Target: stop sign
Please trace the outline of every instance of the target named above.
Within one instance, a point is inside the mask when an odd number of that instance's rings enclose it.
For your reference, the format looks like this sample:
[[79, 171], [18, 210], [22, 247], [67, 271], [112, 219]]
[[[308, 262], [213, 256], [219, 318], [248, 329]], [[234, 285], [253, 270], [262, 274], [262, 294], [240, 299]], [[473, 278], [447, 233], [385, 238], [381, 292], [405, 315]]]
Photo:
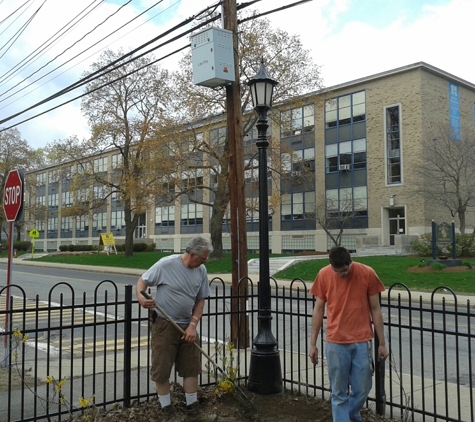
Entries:
[[7, 221], [10, 222], [16, 221], [23, 203], [23, 179], [18, 170], [13, 170], [9, 172], [6, 180], [4, 190], [3, 204], [6, 217]]

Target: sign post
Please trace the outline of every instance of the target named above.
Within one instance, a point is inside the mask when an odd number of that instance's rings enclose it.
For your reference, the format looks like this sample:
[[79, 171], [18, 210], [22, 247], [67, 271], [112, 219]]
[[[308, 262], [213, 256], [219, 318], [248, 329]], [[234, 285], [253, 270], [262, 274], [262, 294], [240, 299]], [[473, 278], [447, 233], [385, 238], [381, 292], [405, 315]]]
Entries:
[[[9, 222], [8, 247], [7, 276], [5, 309], [6, 307], [5, 324], [5, 332], [7, 332], [9, 327], [9, 316], [8, 312], [9, 308], [10, 296], [9, 286], [11, 281], [11, 264], [13, 249], [13, 233], [14, 227], [13, 223], [17, 220], [21, 212], [23, 205], [23, 174], [16, 170], [11, 170], [7, 176], [4, 188], [3, 199], [4, 212], [6, 217], [7, 222]], [[4, 339], [5, 353], [5, 358], [2, 363], [4, 367], [8, 364], [9, 336], [5, 335]]]

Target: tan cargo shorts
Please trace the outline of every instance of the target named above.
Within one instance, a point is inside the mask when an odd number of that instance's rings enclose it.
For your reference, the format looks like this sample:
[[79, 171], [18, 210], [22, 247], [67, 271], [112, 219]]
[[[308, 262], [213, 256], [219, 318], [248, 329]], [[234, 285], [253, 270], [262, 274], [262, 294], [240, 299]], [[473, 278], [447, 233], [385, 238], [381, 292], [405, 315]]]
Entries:
[[[179, 376], [185, 378], [198, 376], [201, 370], [200, 353], [199, 349], [191, 343], [186, 342], [181, 339], [183, 335], [169, 322], [161, 318], [157, 317], [155, 321], [151, 326], [152, 332], [151, 342], [152, 356], [152, 365], [150, 373], [152, 381], [159, 383], [163, 383], [169, 380], [172, 368], [174, 364]], [[188, 325], [179, 325], [185, 331]], [[199, 336], [196, 341], [199, 345]]]

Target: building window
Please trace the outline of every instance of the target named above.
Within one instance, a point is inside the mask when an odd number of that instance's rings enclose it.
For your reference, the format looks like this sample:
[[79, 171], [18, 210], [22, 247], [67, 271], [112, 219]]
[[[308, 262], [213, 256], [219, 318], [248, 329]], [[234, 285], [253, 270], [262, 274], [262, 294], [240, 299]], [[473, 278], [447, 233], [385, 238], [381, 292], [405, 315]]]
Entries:
[[44, 220], [35, 220], [35, 227], [40, 233], [40, 238], [43, 238], [44, 236], [45, 224]]
[[53, 217], [48, 219], [48, 233], [51, 234], [57, 234], [58, 226], [58, 219], [57, 217]]
[[315, 196], [315, 191], [311, 192], [306, 192], [294, 193], [290, 195], [284, 195], [282, 199], [281, 212], [281, 230], [310, 230], [315, 229], [316, 223], [315, 215], [316, 211]]
[[106, 212], [102, 212], [100, 213], [94, 213], [93, 216], [93, 220], [92, 224], [93, 224], [92, 228], [94, 229], [101, 230], [106, 230], [107, 228], [107, 214]]
[[64, 207], [70, 207], [73, 203], [73, 196], [70, 191], [63, 191], [62, 194], [62, 201], [61, 206]]
[[346, 95], [326, 101], [325, 104], [325, 127], [328, 128], [350, 124], [365, 120], [366, 116], [365, 103], [365, 91], [361, 91], [355, 93]]
[[120, 154], [113, 154], [111, 158], [111, 161], [112, 169], [115, 169], [119, 167], [122, 167], [123, 161], [123, 156]]
[[364, 138], [327, 145], [325, 147], [325, 167], [326, 173], [330, 173], [345, 170], [366, 168], [366, 139]]
[[400, 130], [400, 110], [399, 106], [395, 106], [386, 108], [386, 148], [387, 170], [387, 184], [399, 184], [402, 182], [401, 177], [401, 173]]
[[37, 196], [36, 199], [36, 206], [39, 207], [44, 207], [46, 203], [45, 201], [46, 197], [43, 195], [41, 196]]
[[211, 129], [209, 133], [209, 141], [211, 145], [224, 146], [226, 138], [227, 133], [227, 129], [226, 126], [222, 126], [224, 127], [214, 128], [216, 129]]
[[37, 187], [44, 186], [46, 183], [46, 173], [45, 172], [37, 174]]
[[117, 210], [115, 211], [111, 211], [111, 229], [119, 229], [125, 226], [124, 210]]
[[94, 159], [94, 171], [95, 173], [102, 172], [106, 172], [108, 169], [108, 157], [106, 156], [100, 158]]
[[53, 193], [49, 194], [48, 197], [48, 206], [52, 208], [57, 208], [58, 206], [58, 200], [59, 194], [53, 190]]
[[64, 231], [71, 231], [72, 229], [72, 217], [62, 217], [61, 220], [61, 230]]
[[160, 207], [156, 207], [155, 212], [155, 234], [173, 234], [175, 231], [175, 206], [162, 206]]
[[326, 215], [329, 228], [336, 229], [342, 226], [346, 228], [367, 228], [367, 223], [368, 210], [367, 201], [367, 186], [359, 186], [357, 187], [351, 187], [336, 189], [330, 189], [326, 191]]
[[203, 229], [203, 205], [194, 203], [189, 201], [188, 197], [182, 197], [181, 212], [181, 232], [186, 233], [202, 233]]
[[314, 106], [313, 104], [281, 112], [281, 137], [285, 137], [299, 135], [303, 133], [314, 132], [315, 125]]

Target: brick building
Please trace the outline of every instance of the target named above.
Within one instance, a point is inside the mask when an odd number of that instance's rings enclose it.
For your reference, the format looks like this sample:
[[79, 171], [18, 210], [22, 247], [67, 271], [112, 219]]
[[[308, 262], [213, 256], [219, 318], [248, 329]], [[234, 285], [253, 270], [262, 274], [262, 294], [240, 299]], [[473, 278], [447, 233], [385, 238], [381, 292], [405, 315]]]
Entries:
[[[280, 119], [273, 119], [270, 131], [273, 144], [280, 144], [283, 174], [277, 185], [280, 204], [272, 212], [270, 224], [270, 245], [273, 253], [326, 250], [333, 245], [327, 234], [315, 220], [323, 211], [328, 227], [336, 230], [343, 223], [342, 244], [352, 250], [359, 250], [370, 245], [389, 245], [400, 251], [419, 235], [430, 231], [431, 220], [444, 221], [452, 220], [447, 212], [429, 205], [420, 194], [421, 184], [420, 169], [424, 167], [425, 152], [422, 144], [425, 139], [433, 137], [440, 125], [451, 126], [455, 138], [468, 136], [475, 124], [475, 85], [425, 63], [420, 62], [335, 86], [276, 105], [272, 113]], [[49, 210], [43, 219], [26, 219], [23, 237], [34, 227], [41, 233], [35, 248], [53, 250], [64, 244], [97, 244], [101, 232], [112, 232], [119, 243], [125, 235], [123, 211], [113, 195], [108, 197], [106, 206], [99, 212], [94, 211], [80, 218], [62, 217], [62, 209], [72, 204], [73, 197], [65, 180], [56, 176], [58, 168], [52, 167], [29, 173], [36, 181], [34, 192], [26, 201], [35, 201]], [[182, 251], [190, 236], [209, 233], [210, 208], [181, 198], [172, 204], [155, 207], [141, 217], [134, 237], [156, 243], [157, 250]], [[226, 134], [225, 115], [200, 128], [205, 140], [218, 139]], [[258, 250], [258, 213], [250, 209], [247, 214], [248, 248]], [[117, 152], [111, 151], [94, 158], [94, 164], [106, 171], [117, 159]], [[244, 177], [250, 187], [257, 179], [248, 160]], [[226, 219], [223, 223], [223, 249], [230, 249], [229, 228]], [[253, 146], [256, 133], [252, 130], [244, 140], [245, 149]], [[473, 228], [475, 219], [469, 215], [466, 228]], [[245, 189], [251, 201], [256, 189]]]

